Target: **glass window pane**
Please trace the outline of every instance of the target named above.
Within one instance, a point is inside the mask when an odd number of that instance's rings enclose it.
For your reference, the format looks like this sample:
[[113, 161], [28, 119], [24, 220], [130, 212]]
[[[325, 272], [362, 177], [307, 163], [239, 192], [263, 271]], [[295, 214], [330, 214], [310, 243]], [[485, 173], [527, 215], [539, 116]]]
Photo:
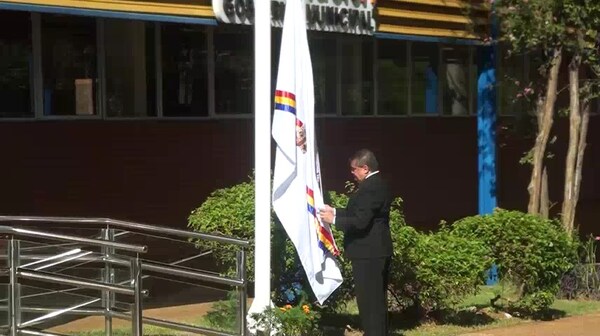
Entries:
[[377, 76], [378, 82], [378, 107], [377, 111], [378, 115], [403, 115], [407, 114], [408, 108], [408, 81], [407, 52], [407, 42], [395, 40], [378, 40]]
[[31, 63], [32, 57], [31, 34], [31, 26], [30, 13], [26, 12], [0, 11], [0, 117], [33, 117], [31, 89]]
[[88, 17], [43, 14], [41, 18], [42, 42], [42, 63], [44, 83], [43, 87], [44, 107], [44, 115], [96, 115], [96, 88], [97, 84], [96, 51], [96, 19]]
[[104, 24], [105, 30], [106, 74], [106, 107], [107, 115], [111, 117], [152, 116], [156, 115], [154, 40], [154, 24], [136, 21], [113, 19], [107, 19]]
[[254, 59], [252, 27], [245, 26], [231, 27], [218, 26], [215, 30], [214, 42], [215, 54], [215, 113], [220, 114], [249, 114], [253, 112]]
[[313, 75], [315, 94], [315, 113], [333, 115], [337, 114], [337, 90], [336, 86], [337, 68], [336, 54], [337, 50], [335, 37], [332, 37], [330, 33], [325, 34], [321, 33], [314, 33], [309, 32], [309, 45], [311, 53], [311, 58], [313, 70]]
[[470, 87], [471, 86], [469, 73], [472, 62], [468, 46], [449, 46], [447, 45], [442, 47], [442, 68], [445, 73], [443, 80], [443, 106], [442, 113], [445, 115], [469, 115], [469, 109], [471, 92]]
[[416, 42], [411, 44], [412, 61], [411, 88], [412, 114], [437, 114], [439, 101], [438, 96], [438, 86], [439, 82], [438, 75], [438, 44], [434, 43]]
[[345, 38], [340, 40], [341, 46], [341, 89], [342, 115], [369, 115], [373, 114], [372, 108], [373, 86], [373, 39]]
[[208, 116], [208, 62], [206, 41], [207, 37], [206, 28], [201, 26], [172, 24], [161, 24], [161, 28], [163, 91], [163, 116]]

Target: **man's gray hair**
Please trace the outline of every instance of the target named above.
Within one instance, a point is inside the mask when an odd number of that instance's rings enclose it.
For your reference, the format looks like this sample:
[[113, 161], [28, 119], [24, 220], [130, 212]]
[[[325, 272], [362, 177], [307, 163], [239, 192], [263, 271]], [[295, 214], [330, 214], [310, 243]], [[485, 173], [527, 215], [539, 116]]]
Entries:
[[373, 152], [367, 149], [361, 149], [352, 156], [350, 161], [356, 161], [357, 165], [361, 166], [365, 165], [368, 166], [370, 171], [375, 171], [379, 170], [379, 164]]

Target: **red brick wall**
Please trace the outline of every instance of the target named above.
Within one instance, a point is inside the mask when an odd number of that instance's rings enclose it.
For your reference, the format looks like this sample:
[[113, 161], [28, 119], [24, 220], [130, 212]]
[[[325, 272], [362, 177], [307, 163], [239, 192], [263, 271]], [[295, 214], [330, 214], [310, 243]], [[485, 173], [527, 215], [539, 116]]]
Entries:
[[[242, 181], [253, 169], [253, 120], [178, 121], [78, 121], [10, 122], [0, 123], [3, 163], [0, 167], [0, 214], [98, 216], [134, 220], [183, 228], [190, 211], [201, 203], [212, 190]], [[372, 148], [378, 155], [382, 171], [391, 183], [394, 193], [404, 198], [407, 217], [411, 224], [423, 228], [433, 228], [442, 219], [451, 220], [477, 212], [477, 167], [476, 122], [475, 118], [368, 118], [344, 119], [332, 118], [317, 120], [318, 141], [320, 145], [324, 188], [341, 191], [350, 176], [347, 166], [347, 157], [360, 147]], [[523, 152], [527, 150], [528, 142], [502, 131], [500, 135], [498, 189], [500, 206], [525, 208], [527, 197], [528, 167], [519, 165], [518, 160]], [[593, 172], [600, 167], [600, 157], [594, 154], [595, 146], [600, 146], [600, 133], [594, 131], [600, 124], [597, 118], [592, 118], [580, 207], [586, 214], [600, 199], [600, 180], [594, 179]], [[551, 197], [562, 198], [562, 158], [551, 165]], [[556, 126], [565, 132], [564, 123]], [[588, 227], [594, 223], [590, 216]]]

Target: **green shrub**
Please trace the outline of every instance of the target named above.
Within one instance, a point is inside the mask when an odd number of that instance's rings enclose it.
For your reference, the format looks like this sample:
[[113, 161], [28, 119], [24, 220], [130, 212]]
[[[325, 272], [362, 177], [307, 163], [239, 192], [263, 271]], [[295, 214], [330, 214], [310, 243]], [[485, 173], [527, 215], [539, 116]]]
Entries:
[[516, 285], [519, 289], [519, 296], [523, 301], [518, 304], [519, 309], [534, 311], [546, 308], [553, 302], [547, 298], [552, 297], [557, 293], [562, 275], [573, 266], [576, 256], [577, 245], [563, 229], [558, 221], [550, 220], [516, 211], [510, 211], [498, 209], [491, 215], [467, 217], [454, 223], [451, 230], [453, 235], [469, 239], [480, 240], [491, 248], [493, 261], [498, 267], [498, 273], [499, 277]]
[[424, 235], [420, 233], [411, 226], [406, 225], [402, 209], [402, 199], [398, 198], [393, 203], [393, 210], [390, 214], [390, 225], [393, 247], [393, 253], [390, 271], [389, 291], [392, 297], [392, 309], [397, 310], [403, 310], [412, 307], [419, 308], [419, 295], [420, 287], [417, 282], [417, 267], [419, 260], [416, 250]]
[[[247, 277], [250, 282], [254, 282], [254, 240], [255, 226], [254, 219], [255, 201], [254, 203], [255, 189], [253, 178], [249, 176], [248, 180], [233, 186], [216, 190], [196, 209], [192, 211], [188, 219], [188, 227], [198, 232], [231, 236], [249, 240], [251, 244], [247, 251]], [[275, 304], [282, 305], [298, 301], [303, 293], [312, 294], [296, 251], [287, 234], [273, 212], [271, 216], [271, 253], [272, 287], [274, 291], [273, 300]], [[201, 240], [194, 240], [196, 247], [205, 250], [212, 250], [215, 260], [225, 275], [232, 276], [236, 274], [235, 252], [240, 249], [236, 246]]]
[[[188, 219], [188, 226], [195, 231], [203, 233], [225, 235], [249, 240], [251, 245], [247, 252], [247, 278], [252, 282], [254, 278], [254, 183], [252, 176], [248, 181], [226, 188], [215, 190], [197, 209], [193, 210]], [[232, 276], [236, 274], [236, 263], [235, 254], [239, 247], [232, 245], [202, 240], [194, 240], [196, 247], [206, 250], [211, 250], [218, 265], [222, 267], [226, 275]]]
[[448, 308], [458, 303], [466, 296], [476, 293], [479, 285], [483, 283], [484, 275], [491, 262], [489, 250], [481, 241], [452, 236], [448, 231], [443, 229], [438, 232], [426, 234], [417, 232], [414, 228], [408, 226], [396, 227], [392, 226], [392, 231], [394, 242], [394, 251], [389, 288], [393, 299], [393, 307], [400, 310], [413, 309], [418, 314], [422, 316], [438, 310]]
[[231, 332], [235, 331], [237, 322], [238, 302], [238, 298], [236, 292], [233, 291], [228, 293], [227, 300], [215, 302], [205, 316], [207, 322], [209, 326], [217, 330]]
[[[475, 293], [479, 284], [483, 283], [484, 273], [491, 263], [489, 250], [480, 240], [471, 240], [453, 236], [446, 229], [434, 234], [423, 234], [406, 224], [403, 209], [403, 200], [398, 197], [393, 200], [390, 211], [390, 226], [393, 244], [393, 254], [391, 263], [389, 289], [393, 309], [402, 310], [412, 307], [425, 314], [457, 303], [467, 295]], [[332, 297], [332, 302], [337, 303], [346, 302], [353, 297], [352, 269], [348, 260], [339, 259], [345, 281]], [[329, 194], [333, 207], [345, 207], [348, 200], [347, 195], [332, 192]], [[343, 234], [333, 226], [336, 241], [342, 251]]]
[[534, 317], [538, 314], [545, 311], [549, 307], [551, 306], [555, 299], [555, 293], [546, 291], [539, 291], [523, 296], [520, 300], [511, 303], [507, 308], [518, 315], [527, 316], [532, 316]]
[[[452, 305], [465, 295], [475, 292], [477, 283], [482, 279], [483, 271], [489, 264], [484, 245], [477, 240], [463, 239], [450, 234], [445, 230], [435, 234], [422, 234], [406, 224], [402, 207], [402, 198], [395, 198], [391, 207], [390, 220], [394, 251], [391, 264], [390, 289], [394, 309], [403, 309], [413, 306], [426, 313]], [[214, 191], [201, 206], [193, 211], [189, 217], [189, 227], [200, 232], [226, 235], [251, 240], [251, 246], [248, 250], [247, 276], [253, 282], [254, 271], [254, 182], [251, 177], [249, 180], [234, 186]], [[290, 303], [297, 304], [297, 300], [304, 294], [314, 298], [295, 250], [283, 228], [273, 213], [272, 248], [272, 286], [275, 292], [273, 299], [276, 304], [281, 305]], [[354, 298], [351, 263], [343, 257], [343, 234], [333, 226], [333, 234], [342, 253], [338, 261], [344, 280], [343, 284], [337, 289], [326, 303], [325, 310], [334, 310]], [[198, 240], [196, 244], [199, 248], [212, 250], [216, 261], [223, 269], [225, 274], [231, 275], [235, 274], [235, 252], [239, 249], [234, 246]], [[345, 207], [348, 201], [348, 195], [332, 192], [328, 192], [328, 202], [335, 207]]]
[[[254, 282], [254, 254], [255, 224], [254, 220], [255, 202], [254, 203], [255, 193], [254, 179], [251, 175], [248, 180], [233, 186], [216, 190], [196, 209], [192, 211], [188, 219], [188, 227], [198, 232], [231, 236], [250, 241], [250, 247], [246, 250], [247, 262], [246, 275], [249, 282]], [[303, 276], [297, 254], [283, 227], [276, 219], [276, 215], [272, 212], [271, 219], [271, 253], [272, 285], [275, 293], [274, 302], [279, 303], [284, 301], [282, 292]], [[238, 246], [202, 240], [194, 240], [196, 247], [205, 250], [212, 250], [215, 261], [225, 276], [236, 276], [236, 251], [240, 251]]]
[[261, 314], [253, 314], [252, 317], [256, 322], [257, 329], [262, 330], [262, 334], [267, 335], [296, 336], [311, 336], [320, 335], [319, 324], [320, 314], [305, 302], [301, 301], [298, 305], [293, 306], [288, 304], [281, 307], [266, 308]]

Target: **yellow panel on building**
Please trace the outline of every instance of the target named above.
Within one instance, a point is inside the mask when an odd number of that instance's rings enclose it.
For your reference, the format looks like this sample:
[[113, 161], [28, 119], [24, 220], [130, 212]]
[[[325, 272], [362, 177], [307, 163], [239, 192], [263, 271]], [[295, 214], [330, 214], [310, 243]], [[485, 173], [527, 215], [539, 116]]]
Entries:
[[[489, 7], [484, 0], [378, 0], [376, 4], [376, 19], [378, 32], [387, 33], [424, 36], [477, 39], [482, 37], [487, 31], [489, 24]], [[153, 1], [143, 0], [0, 0], [0, 2], [18, 4], [61, 7], [94, 10], [116, 11], [147, 14], [177, 15], [179, 16], [215, 18], [211, 0], [157, 0]], [[254, 0], [258, 1], [271, 1], [269, 0]]]
[[377, 20], [379, 32], [412, 35], [475, 39], [480, 38], [486, 33], [489, 22], [489, 8], [483, 1], [453, 0], [379, 0], [377, 4]]
[[73, 8], [95, 10], [118, 11], [137, 13], [153, 14], [174, 15], [201, 17], [214, 17], [210, 0], [168, 0], [154, 1], [120, 0], [2, 0], [1, 2], [8, 3], [32, 5], [45, 6], [66, 7]]

